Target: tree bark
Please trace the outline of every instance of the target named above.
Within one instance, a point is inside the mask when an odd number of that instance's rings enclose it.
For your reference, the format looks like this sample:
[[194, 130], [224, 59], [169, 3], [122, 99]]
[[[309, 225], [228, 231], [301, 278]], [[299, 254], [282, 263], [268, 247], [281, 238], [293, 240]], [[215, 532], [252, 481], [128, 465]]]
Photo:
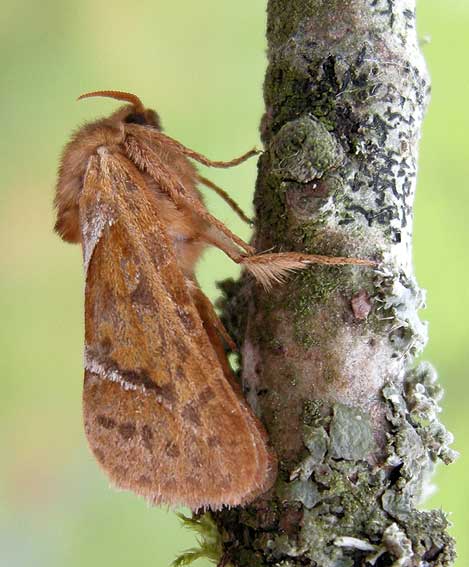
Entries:
[[416, 314], [424, 299], [414, 279], [411, 254], [412, 210], [416, 180], [418, 140], [429, 91], [429, 79], [417, 41], [414, 0], [269, 0], [267, 31], [269, 63], [264, 88], [266, 109], [261, 126], [265, 152], [260, 159], [255, 201], [257, 219], [254, 245], [257, 250], [295, 251], [376, 259], [380, 266], [375, 270], [359, 267], [311, 267], [267, 294], [247, 278], [223, 285], [226, 324], [242, 346], [242, 381], [249, 402], [264, 422], [280, 461], [278, 481], [272, 491], [248, 507], [219, 512], [214, 516], [221, 535], [224, 563], [240, 567], [316, 565], [322, 567], [451, 565], [455, 555], [453, 541], [447, 533], [447, 520], [441, 511], [420, 512], [416, 509], [435, 461], [452, 461], [451, 436], [437, 420], [439, 391], [434, 370], [426, 363], [414, 366], [415, 358], [426, 342], [426, 328]]

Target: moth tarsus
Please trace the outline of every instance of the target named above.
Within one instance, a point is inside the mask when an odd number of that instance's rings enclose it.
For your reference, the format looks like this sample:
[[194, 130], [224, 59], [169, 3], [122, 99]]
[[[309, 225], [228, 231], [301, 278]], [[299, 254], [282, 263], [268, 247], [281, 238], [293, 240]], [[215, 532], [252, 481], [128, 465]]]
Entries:
[[117, 487], [133, 490], [153, 503], [217, 509], [249, 502], [272, 486], [276, 473], [276, 459], [267, 442], [265, 430], [245, 400], [226, 359], [224, 345], [235, 346], [205, 295], [199, 288], [194, 273], [195, 265], [206, 245], [215, 245], [248, 270], [267, 290], [274, 282], [281, 282], [291, 270], [303, 269], [312, 262], [362, 264], [369, 261], [288, 253], [260, 255], [206, 210], [197, 187], [198, 182], [216, 191], [243, 220], [249, 220], [225, 191], [197, 173], [191, 159], [212, 167], [232, 167], [258, 153], [253, 149], [237, 159], [223, 162], [211, 160], [162, 133], [158, 115], [132, 94], [119, 91], [96, 91], [79, 97], [104, 96], [128, 102], [110, 116], [82, 126], [65, 148], [61, 160], [55, 200], [57, 212], [56, 231], [64, 240], [82, 244], [85, 269], [85, 376], [83, 400], [85, 428], [88, 442], [99, 463]]
[[238, 217], [252, 227], [253, 222], [244, 212], [234, 200], [228, 195], [226, 191], [221, 188], [210, 180], [198, 174], [197, 175], [197, 180], [202, 184], [212, 189], [234, 210]]

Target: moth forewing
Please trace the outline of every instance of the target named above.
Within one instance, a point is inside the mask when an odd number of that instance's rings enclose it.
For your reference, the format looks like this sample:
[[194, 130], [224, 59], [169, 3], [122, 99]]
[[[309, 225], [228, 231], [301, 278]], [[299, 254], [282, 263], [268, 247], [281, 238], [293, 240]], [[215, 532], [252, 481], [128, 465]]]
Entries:
[[[94, 454], [115, 485], [135, 491], [155, 503], [183, 504], [193, 508], [239, 504], [266, 490], [273, 481], [275, 465], [262, 427], [240, 395], [234, 391], [226, 377], [227, 367], [223, 368], [195, 304], [204, 305], [195, 282], [187, 282], [177, 263], [172, 247], [150, 191], [135, 166], [124, 157], [103, 148], [89, 164], [80, 201], [84, 250], [90, 250], [86, 278], [85, 326], [86, 330], [86, 371], [84, 391], [84, 414], [87, 437]], [[203, 308], [202, 317], [208, 321], [212, 316]]]

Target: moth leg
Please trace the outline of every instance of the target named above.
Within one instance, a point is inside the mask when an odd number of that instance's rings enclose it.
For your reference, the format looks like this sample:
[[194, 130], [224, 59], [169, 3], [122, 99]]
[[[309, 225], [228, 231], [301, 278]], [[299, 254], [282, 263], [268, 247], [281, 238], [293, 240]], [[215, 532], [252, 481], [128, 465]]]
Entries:
[[191, 280], [187, 280], [189, 291], [196, 308], [201, 318], [205, 330], [218, 359], [223, 372], [236, 394], [242, 397], [242, 391], [240, 386], [234, 376], [226, 355], [221, 336], [233, 351], [237, 350], [236, 346], [223, 325], [215, 311], [212, 304], [195, 282]]
[[245, 267], [267, 291], [276, 283], [283, 283], [290, 272], [307, 268], [310, 264], [319, 264], [332, 266], [343, 265], [352, 265], [375, 266], [376, 262], [365, 259], [345, 257], [338, 257], [291, 252], [277, 253], [261, 254], [250, 256], [242, 256], [238, 262]]
[[[255, 254], [255, 249], [249, 245], [229, 229], [224, 223], [220, 221], [210, 213], [207, 210], [200, 201], [188, 195], [175, 194], [171, 194], [171, 196], [174, 200], [191, 208], [197, 215], [224, 234], [228, 239], [237, 244], [240, 248], [244, 249], [247, 254], [251, 255]], [[227, 254], [231, 257], [228, 251]]]
[[[155, 129], [151, 130], [147, 130], [144, 135], [152, 144], [156, 143], [165, 147], [171, 147], [185, 156], [209, 167], [224, 168], [228, 168], [236, 166], [246, 161], [252, 157], [258, 155], [263, 152], [255, 148], [253, 148], [240, 156], [231, 160], [226, 161], [220, 160], [211, 160], [202, 154], [191, 149], [185, 146], [180, 142], [160, 131]], [[135, 125], [129, 124], [125, 126], [127, 131], [141, 137], [142, 133], [140, 127], [135, 127]]]
[[310, 264], [337, 265], [352, 265], [375, 266], [375, 262], [365, 259], [342, 257], [338, 257], [290, 252], [245, 255], [240, 253], [238, 248], [222, 234], [211, 227], [206, 231], [203, 237], [206, 242], [217, 247], [227, 254], [233, 261], [245, 267], [264, 288], [268, 290], [276, 283], [283, 283], [290, 272], [307, 268]]
[[261, 153], [258, 149], [254, 148], [238, 157], [228, 161], [216, 160], [212, 160], [201, 154], [183, 145], [183, 144], [160, 131], [153, 131], [150, 135], [155, 138], [157, 138], [168, 145], [172, 146], [178, 150], [184, 155], [200, 163], [209, 167], [224, 168], [228, 168], [236, 166], [246, 161], [250, 158]]
[[[353, 258], [333, 257], [302, 254], [294, 252], [256, 255], [256, 251], [228, 228], [225, 224], [209, 213], [202, 203], [188, 192], [180, 180], [170, 172], [165, 164], [151, 146], [128, 135], [126, 141], [127, 155], [141, 168], [146, 170], [175, 203], [187, 207], [210, 225], [200, 239], [218, 247], [234, 261], [242, 265], [268, 290], [275, 283], [282, 283], [289, 272], [305, 268], [312, 263], [319, 263], [329, 265], [352, 264], [374, 266], [375, 262]], [[245, 159], [253, 153], [248, 153], [238, 159]], [[245, 251], [243, 255], [239, 248]], [[174, 144], [180, 144], [174, 140]], [[161, 134], [155, 131], [158, 136]]]
[[236, 166], [242, 163], [252, 157], [261, 153], [260, 151], [255, 148], [252, 149], [242, 155], [238, 157], [228, 161], [212, 160], [201, 154], [184, 146], [180, 145], [182, 146], [181, 150], [186, 156], [200, 163], [209, 167], [224, 168], [228, 168]]
[[210, 180], [198, 174], [197, 175], [197, 179], [199, 182], [215, 191], [237, 214], [240, 218], [248, 224], [252, 226], [252, 221], [244, 212], [239, 206], [228, 194], [228, 193], [214, 183]]
[[[220, 231], [217, 226], [209, 225], [204, 233], [200, 237], [203, 241], [218, 248], [228, 256], [232, 260], [237, 263], [241, 263], [243, 258], [247, 256], [242, 253], [237, 245], [225, 233]], [[249, 251], [252, 258], [255, 254], [255, 249], [249, 246]]]
[[149, 174], [171, 198], [175, 204], [187, 207], [208, 223], [216, 228], [227, 237], [234, 242], [247, 253], [251, 255], [255, 253], [255, 250], [235, 234], [223, 223], [209, 213], [200, 200], [192, 196], [186, 189], [180, 179], [169, 171], [167, 166], [158, 154], [152, 147], [147, 144], [137, 140], [131, 136], [128, 136], [125, 142], [128, 156], [139, 167], [149, 173]]

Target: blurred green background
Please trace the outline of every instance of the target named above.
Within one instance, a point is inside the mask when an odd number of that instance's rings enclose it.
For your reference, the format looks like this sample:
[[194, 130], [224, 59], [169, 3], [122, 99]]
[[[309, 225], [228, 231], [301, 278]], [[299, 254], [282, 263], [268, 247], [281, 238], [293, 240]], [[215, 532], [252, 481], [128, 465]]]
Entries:
[[[75, 103], [77, 94], [106, 87], [134, 92], [160, 113], [166, 131], [187, 145], [217, 159], [233, 158], [258, 142], [258, 124], [263, 108], [261, 89], [265, 65], [265, 3], [261, 1], [179, 0], [109, 1], [7, 0], [0, 9], [1, 128], [0, 175], [0, 349], [0, 566], [48, 567], [153, 565], [163, 567], [194, 542], [170, 511], [150, 508], [140, 498], [111, 490], [86, 447], [81, 416], [83, 316], [81, 251], [63, 243], [53, 233], [52, 202], [58, 156], [71, 131], [84, 121], [116, 109], [114, 101], [96, 100]], [[469, 308], [467, 252], [469, 189], [467, 178], [469, 117], [468, 105], [469, 6], [466, 0], [428, 0], [419, 4], [419, 33], [432, 39], [423, 47], [433, 78], [433, 100], [424, 126], [415, 221], [415, 261], [419, 283], [428, 290], [428, 309], [421, 315], [430, 322], [430, 342], [424, 357], [435, 363], [447, 392], [444, 402], [444, 420], [456, 437], [455, 446], [463, 455], [454, 466], [437, 469], [438, 490], [425, 505], [450, 510], [459, 547], [458, 567], [469, 565], [469, 493], [466, 489], [469, 468], [468, 405], [469, 399], [466, 318]], [[211, 178], [233, 194], [244, 209], [250, 211], [256, 164], [252, 161], [230, 171], [210, 171]], [[236, 268], [218, 251], [209, 251], [200, 264], [200, 278], [206, 290], [215, 297], [214, 281], [236, 273]], [[206, 195], [210, 209], [245, 238], [250, 233], [212, 192]]]

